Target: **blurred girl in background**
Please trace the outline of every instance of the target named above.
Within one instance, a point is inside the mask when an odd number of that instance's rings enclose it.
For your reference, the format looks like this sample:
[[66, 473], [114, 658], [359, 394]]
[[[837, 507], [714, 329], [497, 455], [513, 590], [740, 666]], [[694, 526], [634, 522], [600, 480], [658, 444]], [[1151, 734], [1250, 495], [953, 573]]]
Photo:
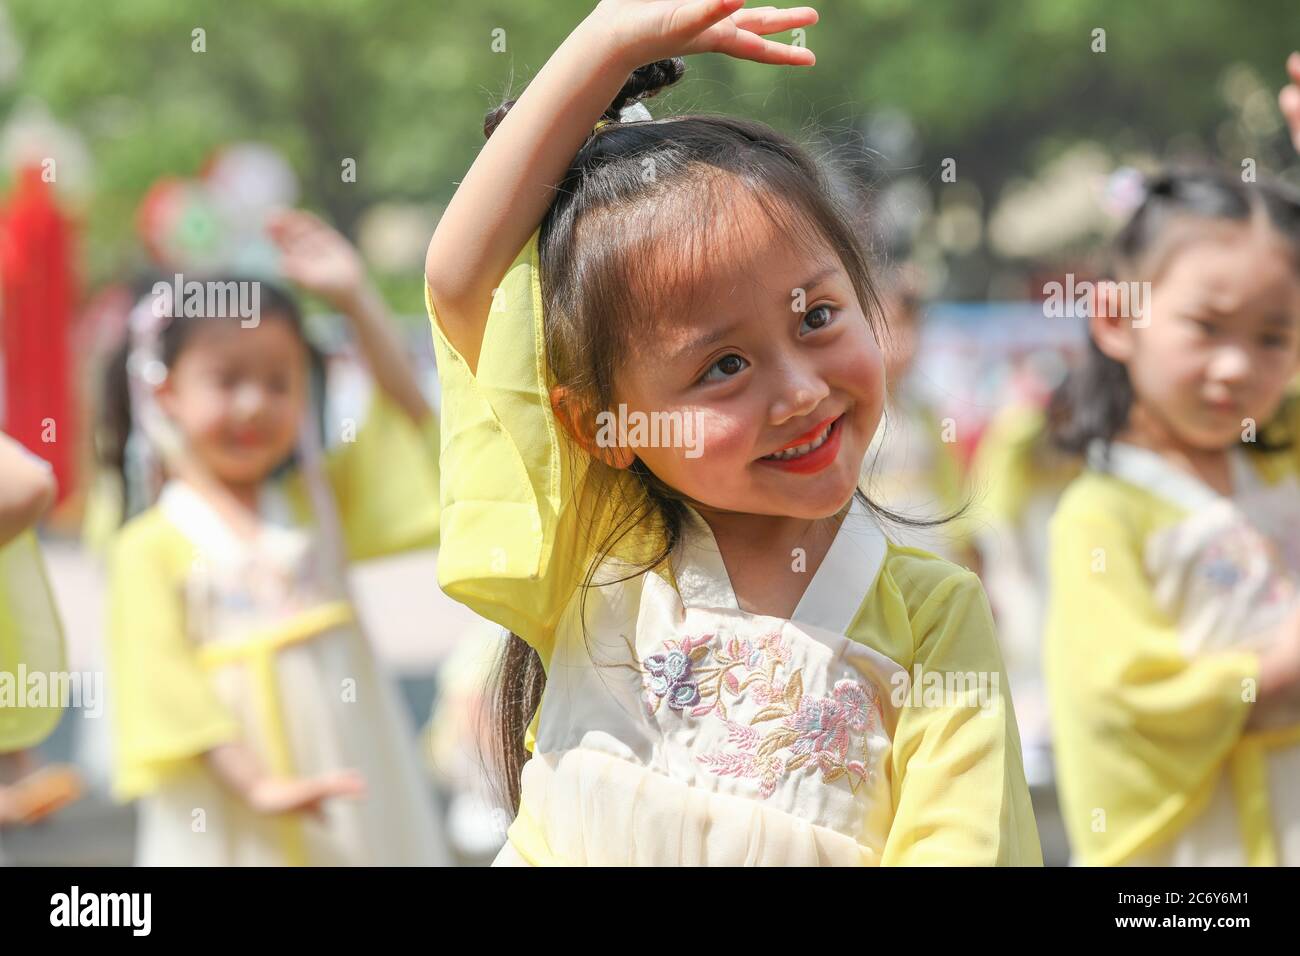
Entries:
[[134, 311], [125, 372], [111, 383], [108, 462], [121, 470], [134, 514], [113, 541], [110, 560], [109, 668], [114, 729], [114, 790], [120, 798], [139, 800], [139, 864], [434, 864], [446, 860], [406, 722], [359, 626], [346, 582], [347, 563], [434, 544], [438, 535], [437, 425], [356, 253], [342, 236], [305, 212], [286, 212], [271, 223], [283, 274], [346, 316], [378, 388], [362, 428], [344, 421], [338, 446], [324, 453], [312, 396], [315, 359], [293, 298], [262, 281], [256, 321], [230, 313], [189, 317], [148, 297]]
[[[1063, 813], [1077, 859], [1088, 864], [1203, 865], [1300, 864], [1300, 608], [1300, 405], [1287, 397], [1287, 386], [1300, 367], [1300, 198], [1282, 189], [1206, 172], [1167, 172], [1148, 182], [1145, 200], [1117, 238], [1115, 285], [1102, 287], [1089, 324], [1090, 342], [1084, 366], [1061, 397], [1070, 412], [1058, 425], [1063, 448], [1086, 456], [1088, 468], [1066, 491], [1051, 525], [1051, 590], [1046, 641], [1046, 662]], [[1300, 84], [1300, 57], [1291, 58], [1292, 76]], [[1292, 87], [1282, 100], [1293, 105], [1300, 90]], [[1287, 115], [1300, 132], [1300, 109]]]

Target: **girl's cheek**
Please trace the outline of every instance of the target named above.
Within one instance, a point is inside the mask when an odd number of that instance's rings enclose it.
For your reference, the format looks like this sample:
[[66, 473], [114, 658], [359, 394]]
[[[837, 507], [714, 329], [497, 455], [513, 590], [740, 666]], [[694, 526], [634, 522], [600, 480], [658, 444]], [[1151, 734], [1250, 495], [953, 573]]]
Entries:
[[756, 417], [752, 422], [741, 419], [731, 413], [726, 414], [708, 410], [694, 410], [699, 448], [687, 450], [694, 460], [706, 464], [731, 464], [739, 457], [749, 458], [762, 428], [762, 420]]
[[838, 356], [832, 358], [833, 364], [828, 371], [828, 380], [859, 400], [871, 404], [882, 401], [885, 384], [885, 372], [883, 356], [869, 339], [860, 348], [846, 349]]
[[731, 413], [726, 414], [704, 409], [681, 409], [681, 430], [672, 434], [672, 447], [650, 447], [637, 450], [650, 469], [693, 494], [706, 494], [729, 474], [734, 474], [737, 464], [745, 464], [757, 439], [755, 430]]

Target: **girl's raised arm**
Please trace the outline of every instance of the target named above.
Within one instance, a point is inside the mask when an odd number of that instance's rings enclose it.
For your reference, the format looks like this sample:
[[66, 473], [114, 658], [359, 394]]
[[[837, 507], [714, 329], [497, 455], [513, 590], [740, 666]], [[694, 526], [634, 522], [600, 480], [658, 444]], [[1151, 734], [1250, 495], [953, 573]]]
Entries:
[[475, 369], [494, 289], [542, 219], [553, 198], [553, 192], [595, 124], [636, 67], [668, 57], [710, 51], [765, 63], [810, 66], [815, 60], [810, 50], [765, 39], [761, 36], [814, 23], [818, 15], [809, 6], [785, 10], [769, 7], [741, 10], [744, 0], [604, 0], [579, 24], [538, 73], [486, 143], [448, 205], [430, 243], [425, 264], [430, 293], [444, 331], [471, 368]]

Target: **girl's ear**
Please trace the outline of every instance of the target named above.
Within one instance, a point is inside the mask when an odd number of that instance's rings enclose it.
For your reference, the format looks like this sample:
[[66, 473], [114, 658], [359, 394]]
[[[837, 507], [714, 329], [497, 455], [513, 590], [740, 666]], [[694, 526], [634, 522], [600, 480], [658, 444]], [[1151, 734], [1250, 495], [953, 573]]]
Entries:
[[160, 383], [153, 387], [153, 396], [159, 407], [169, 416], [174, 415], [175, 390], [173, 383], [173, 377], [169, 374]]
[[[567, 386], [554, 386], [549, 393], [553, 412], [563, 428], [588, 454], [614, 468], [625, 469], [631, 466], [635, 459], [632, 449], [619, 444], [617, 423], [613, 421], [612, 413], [606, 412], [598, 416], [590, 416], [589, 411]], [[592, 432], [592, 423], [596, 418], [596, 430]]]
[[1089, 330], [1094, 341], [1105, 356], [1126, 365], [1134, 353], [1135, 338], [1149, 322], [1149, 316], [1141, 327], [1135, 326], [1133, 317], [1127, 315], [1117, 300], [1117, 289], [1113, 282], [1102, 281], [1095, 283], [1089, 321]]

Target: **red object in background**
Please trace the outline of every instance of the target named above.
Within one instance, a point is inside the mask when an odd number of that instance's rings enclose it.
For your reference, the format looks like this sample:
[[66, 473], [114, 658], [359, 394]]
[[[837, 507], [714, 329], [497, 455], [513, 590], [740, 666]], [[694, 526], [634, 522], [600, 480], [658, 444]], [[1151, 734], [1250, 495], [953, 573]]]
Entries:
[[39, 167], [26, 167], [20, 172], [15, 190], [0, 212], [0, 347], [4, 364], [3, 430], [54, 467], [61, 502], [73, 489], [76, 440], [69, 336], [75, 292], [72, 271], [72, 226], [56, 207], [50, 184], [43, 181]]

